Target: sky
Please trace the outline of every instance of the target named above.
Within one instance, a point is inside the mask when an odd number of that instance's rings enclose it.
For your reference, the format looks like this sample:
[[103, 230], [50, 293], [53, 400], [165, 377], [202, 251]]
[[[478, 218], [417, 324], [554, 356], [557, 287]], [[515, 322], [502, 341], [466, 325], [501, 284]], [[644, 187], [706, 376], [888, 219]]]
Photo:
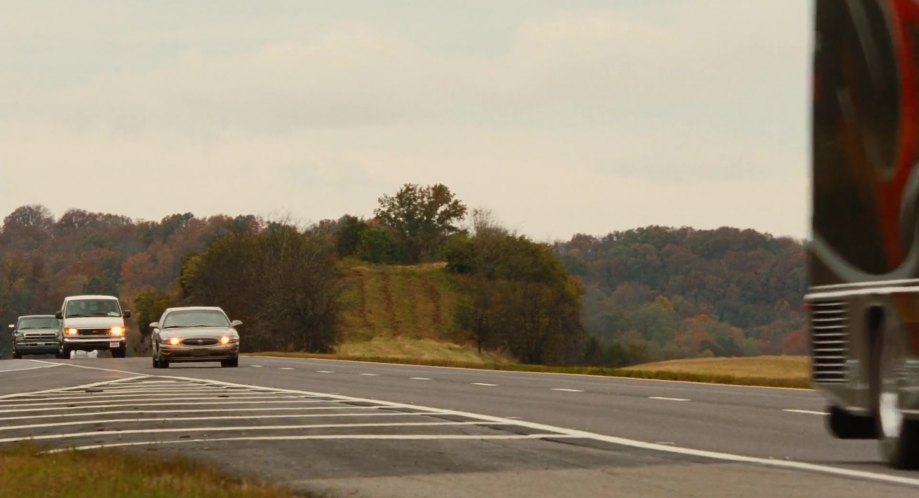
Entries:
[[371, 218], [379, 196], [394, 193], [404, 184], [445, 184], [470, 208], [488, 209], [502, 225], [538, 240], [565, 240], [577, 233], [597, 235], [648, 225], [751, 228], [778, 236], [806, 237], [809, 205], [808, 89], [812, 4], [801, 0], [344, 0], [334, 1], [138, 0], [0, 1], [0, 217], [25, 204], [43, 204], [57, 217], [73, 208], [156, 221], [172, 213], [191, 212], [198, 216], [252, 214], [309, 223], [349, 214]]

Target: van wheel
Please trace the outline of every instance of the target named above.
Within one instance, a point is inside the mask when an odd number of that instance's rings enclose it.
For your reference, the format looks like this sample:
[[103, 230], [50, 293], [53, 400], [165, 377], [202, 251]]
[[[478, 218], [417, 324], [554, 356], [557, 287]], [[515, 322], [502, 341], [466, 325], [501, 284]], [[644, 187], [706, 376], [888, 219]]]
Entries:
[[125, 358], [126, 356], [126, 346], [124, 346], [119, 348], [113, 349], [111, 351], [113, 359], [114, 358]]
[[903, 365], [902, 352], [906, 346], [899, 329], [885, 326], [881, 331], [882, 336], [878, 342], [877, 365], [878, 371], [876, 377], [878, 385], [874, 391], [877, 397], [877, 429], [882, 457], [894, 468], [905, 469], [919, 469], [919, 420], [906, 418], [901, 405], [900, 384]]
[[21, 359], [22, 357], [23, 356], [19, 353], [15, 351], [12, 354], [12, 358], [15, 359]]
[[58, 353], [57, 358], [60, 359], [70, 359], [71, 349], [64, 346], [61, 346]]

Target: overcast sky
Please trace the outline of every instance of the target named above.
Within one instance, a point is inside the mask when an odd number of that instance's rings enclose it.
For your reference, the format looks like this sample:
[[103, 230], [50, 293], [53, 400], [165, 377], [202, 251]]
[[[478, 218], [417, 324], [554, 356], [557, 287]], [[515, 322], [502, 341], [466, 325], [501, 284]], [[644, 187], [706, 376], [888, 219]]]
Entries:
[[25, 204], [45, 204], [57, 217], [71, 207], [153, 221], [173, 213], [288, 216], [306, 223], [348, 214], [370, 217], [380, 195], [395, 192], [403, 183], [445, 183], [470, 207], [489, 208], [504, 225], [540, 240], [566, 239], [576, 233], [602, 234], [651, 224], [705, 228], [732, 226], [803, 238], [808, 234], [808, 103], [811, 2], [800, 0], [625, 0], [133, 1], [2, 1], [0, 31], [0, 217]]

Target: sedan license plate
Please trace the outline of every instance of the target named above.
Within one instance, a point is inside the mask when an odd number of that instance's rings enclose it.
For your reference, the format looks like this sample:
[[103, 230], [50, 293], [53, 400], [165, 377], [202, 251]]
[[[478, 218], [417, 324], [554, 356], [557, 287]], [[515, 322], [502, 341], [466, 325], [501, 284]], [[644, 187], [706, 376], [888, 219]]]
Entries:
[[116, 348], [120, 347], [120, 342], [110, 342], [109, 347], [112, 348]]
[[204, 348], [202, 349], [195, 349], [192, 351], [192, 355], [197, 356], [206, 356], [209, 354], [209, 350]]

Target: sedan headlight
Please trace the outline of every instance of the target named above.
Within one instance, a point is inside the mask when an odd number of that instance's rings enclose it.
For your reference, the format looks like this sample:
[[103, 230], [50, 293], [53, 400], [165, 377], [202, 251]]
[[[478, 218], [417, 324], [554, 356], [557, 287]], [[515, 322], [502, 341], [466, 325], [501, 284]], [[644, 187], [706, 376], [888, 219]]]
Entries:
[[178, 337], [173, 337], [169, 339], [168, 342], [171, 345], [178, 345], [181, 343], [181, 339]]
[[67, 328], [66, 330], [66, 334], [71, 336], [78, 335], [79, 332], [78, 329], [74, 328]]
[[221, 345], [225, 345], [238, 342], [238, 337], [234, 336], [222, 336], [219, 340], [219, 341]]
[[125, 332], [124, 328], [120, 326], [115, 326], [110, 329], [110, 331], [111, 335], [118, 336], [124, 336]]

